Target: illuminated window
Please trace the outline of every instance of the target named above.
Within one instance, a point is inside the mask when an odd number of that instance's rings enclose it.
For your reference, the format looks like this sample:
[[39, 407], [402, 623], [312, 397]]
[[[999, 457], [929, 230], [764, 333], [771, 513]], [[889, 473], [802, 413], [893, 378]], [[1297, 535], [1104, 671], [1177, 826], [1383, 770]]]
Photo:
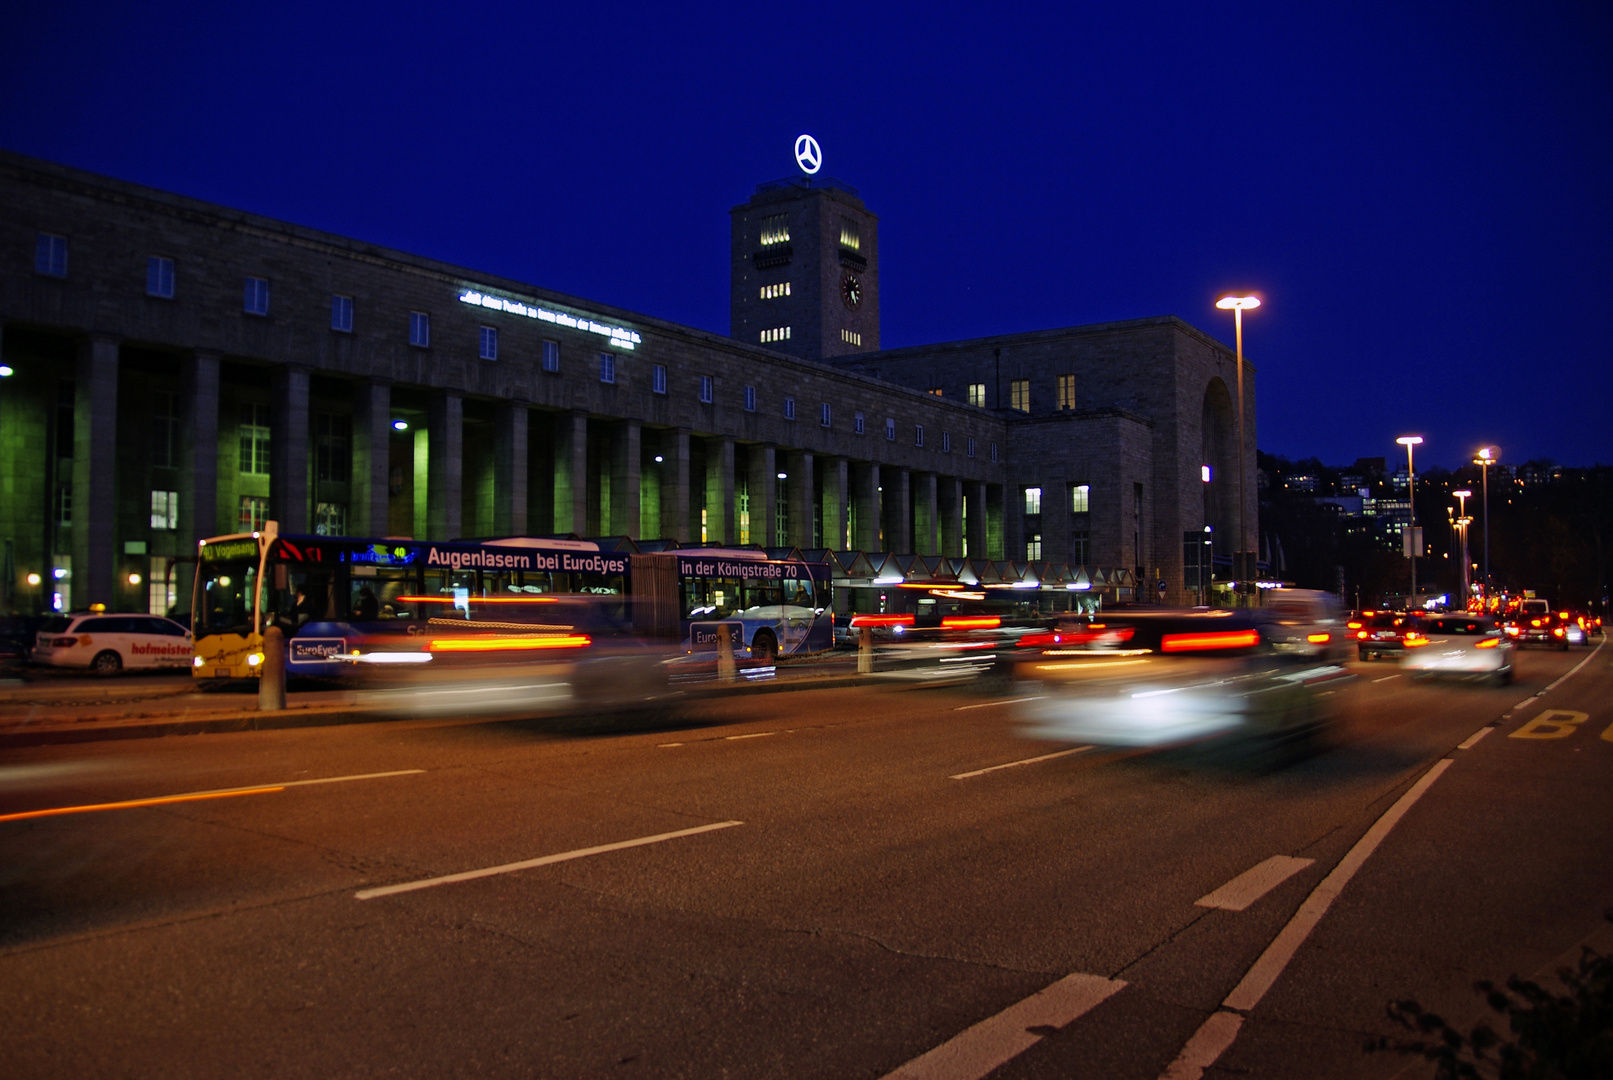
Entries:
[[479, 355], [481, 359], [492, 361], [497, 360], [498, 344], [498, 334], [496, 328], [483, 325], [480, 329], [479, 343]]
[[951, 453], [951, 440], [949, 432], [943, 432], [941, 448], [943, 453]]
[[244, 287], [244, 311], [249, 314], [267, 316], [269, 309], [269, 280], [255, 277], [246, 277]]
[[896, 437], [896, 421], [892, 418], [886, 418], [886, 437], [888, 441], [894, 441]]
[[162, 556], [151, 556], [149, 562], [148, 579], [148, 612], [153, 615], [168, 615], [173, 609], [177, 601], [177, 585], [174, 579], [180, 568], [176, 559]]
[[784, 401], [784, 417], [788, 420], [794, 420], [796, 417], [796, 405], [794, 397], [786, 397]]
[[239, 473], [268, 476], [270, 469], [270, 446], [271, 434], [269, 405], [247, 403], [242, 406], [242, 415], [239, 431]]
[[865, 433], [865, 419], [864, 414], [859, 410], [854, 413], [854, 433], [861, 435]]
[[791, 282], [786, 282], [778, 284], [760, 286], [760, 299], [770, 299], [791, 296]]
[[667, 375], [665, 366], [657, 364], [652, 366], [652, 393], [663, 395], [667, 393]]
[[146, 291], [149, 296], [171, 299], [174, 297], [174, 260], [165, 257], [151, 256], [148, 258]]
[[976, 455], [976, 440], [972, 437], [966, 437], [966, 456], [973, 459]]
[[842, 341], [848, 344], [859, 347], [861, 346], [861, 333], [842, 328], [841, 333]]
[[1026, 561], [1039, 561], [1042, 557], [1042, 537], [1040, 533], [1030, 535], [1026, 545]]
[[712, 376], [706, 375], [700, 376], [699, 393], [699, 399], [701, 403], [710, 404], [713, 402], [714, 380]]
[[745, 386], [743, 397], [745, 411], [752, 412], [756, 412], [756, 404], [757, 398], [755, 386]]
[[968, 403], [973, 406], [984, 407], [986, 403], [985, 398], [985, 383], [971, 383], [968, 387]]
[[944, 396], [942, 388], [936, 387], [938, 388], [930, 388], [926, 390], [928, 394], [939, 397]]
[[760, 342], [765, 343], [772, 343], [791, 339], [791, 327], [787, 326], [760, 331]]
[[840, 220], [840, 246], [853, 251], [860, 251], [860, 228], [858, 223], [852, 219], [842, 216]]
[[600, 381], [603, 383], [614, 384], [616, 380], [616, 358], [613, 353], [599, 353]]
[[1029, 380], [1012, 380], [1010, 385], [1011, 391], [1011, 407], [1016, 410], [1029, 413], [1030, 409], [1030, 387]]
[[237, 532], [250, 532], [262, 530], [266, 522], [269, 509], [269, 501], [267, 497], [257, 496], [243, 496], [239, 498]]
[[1042, 489], [1038, 487], [1026, 487], [1024, 491], [1024, 514], [1029, 515], [1039, 515], [1041, 511], [1041, 501]]
[[341, 332], [351, 333], [353, 328], [353, 300], [351, 296], [336, 295], [332, 296], [331, 318], [331, 329]]
[[315, 510], [315, 535], [332, 536], [344, 536], [347, 531], [347, 508], [345, 503], [333, 502], [317, 502]]
[[923, 447], [925, 434], [923, 425], [919, 424], [915, 426], [915, 447]]
[[820, 426], [827, 428], [831, 426], [831, 409], [829, 403], [820, 403]]
[[1076, 407], [1075, 400], [1075, 376], [1071, 374], [1062, 374], [1057, 377], [1057, 401], [1059, 410], [1073, 409]]
[[36, 245], [36, 272], [59, 278], [65, 278], [67, 273], [67, 242], [65, 237], [46, 233], [39, 233]]
[[1071, 513], [1089, 513], [1090, 493], [1090, 486], [1085, 484], [1071, 486]]
[[428, 313], [417, 311], [411, 311], [409, 319], [409, 343], [412, 347], [423, 348], [429, 347], [430, 339], [430, 318]]
[[174, 530], [178, 528], [178, 492], [153, 490], [151, 496], [150, 527], [155, 530]]
[[545, 372], [558, 373], [560, 369], [560, 347], [558, 342], [545, 339], [542, 343], [542, 368]]
[[787, 214], [768, 215], [762, 219], [760, 239], [761, 246], [766, 247], [789, 242], [790, 238]]

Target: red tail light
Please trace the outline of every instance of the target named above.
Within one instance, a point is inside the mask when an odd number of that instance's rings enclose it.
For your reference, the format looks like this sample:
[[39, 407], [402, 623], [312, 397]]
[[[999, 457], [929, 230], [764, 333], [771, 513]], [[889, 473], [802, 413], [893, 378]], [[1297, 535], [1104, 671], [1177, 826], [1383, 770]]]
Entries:
[[1493, 649], [1499, 646], [1501, 639], [1497, 637], [1490, 637], [1477, 642], [1475, 647], [1483, 649]]
[[1307, 634], [1307, 643], [1318, 644], [1328, 643], [1331, 639], [1330, 633], [1323, 633]]
[[587, 635], [570, 634], [542, 636], [462, 637], [435, 639], [430, 642], [429, 651], [434, 653], [467, 652], [491, 652], [578, 648], [590, 646], [592, 640]]
[[1066, 644], [1087, 644], [1102, 642], [1106, 644], [1123, 643], [1130, 640], [1135, 635], [1135, 627], [1121, 627], [1109, 629], [1106, 624], [1094, 623], [1083, 629], [1061, 633], [1062, 642]]
[[942, 619], [941, 625], [942, 629], [994, 629], [1001, 627], [1001, 618], [997, 616], [947, 616]]
[[1356, 638], [1364, 640], [1369, 636], [1367, 631], [1361, 630], [1356, 634]]
[[853, 616], [850, 624], [852, 628], [901, 626], [910, 627], [914, 625], [915, 616], [911, 614], [870, 614]]
[[1233, 649], [1251, 647], [1259, 644], [1259, 633], [1253, 629], [1244, 631], [1229, 631], [1204, 633], [1163, 635], [1161, 644], [1162, 652], [1167, 653], [1189, 651]]
[[1043, 648], [1055, 646], [1061, 643], [1061, 635], [1055, 632], [1044, 632], [1024, 635], [1017, 639], [1016, 646], [1030, 648]]

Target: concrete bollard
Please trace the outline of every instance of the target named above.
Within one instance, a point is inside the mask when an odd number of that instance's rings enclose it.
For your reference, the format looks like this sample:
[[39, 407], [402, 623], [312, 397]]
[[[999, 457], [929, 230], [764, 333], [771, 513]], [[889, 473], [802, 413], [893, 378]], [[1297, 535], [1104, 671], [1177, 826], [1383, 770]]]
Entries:
[[734, 682], [737, 676], [732, 635], [733, 625], [725, 623], [718, 627], [718, 677], [720, 682]]
[[286, 708], [286, 656], [284, 635], [280, 627], [271, 625], [264, 634], [263, 649], [263, 660], [261, 668], [258, 703], [260, 711], [280, 711]]
[[872, 673], [874, 665], [873, 636], [871, 627], [865, 626], [860, 628], [857, 664], [857, 673], [862, 674]]

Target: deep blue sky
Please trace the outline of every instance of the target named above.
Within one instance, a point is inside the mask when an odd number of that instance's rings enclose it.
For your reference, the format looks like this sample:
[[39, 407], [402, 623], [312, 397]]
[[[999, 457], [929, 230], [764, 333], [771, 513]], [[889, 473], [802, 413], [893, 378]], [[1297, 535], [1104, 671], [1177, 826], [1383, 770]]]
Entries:
[[824, 146], [825, 172], [855, 186], [881, 221], [882, 334], [886, 347], [1170, 313], [1231, 341], [1230, 317], [1212, 306], [1225, 289], [1258, 289], [1267, 303], [1246, 322], [1246, 351], [1259, 370], [1260, 448], [1337, 463], [1394, 452], [1396, 434], [1426, 435], [1420, 463], [1456, 465], [1484, 441], [1500, 443], [1510, 461], [1613, 462], [1613, 349], [1613, 21], [1608, 4], [1375, 5], [1348, 12], [1287, 3], [1208, 4], [921, 7], [868, 4], [274, 4], [89, 4], [56, 0], [9, 6], [0, 38], [0, 145], [24, 153], [488, 271], [719, 332], [727, 332], [728, 210], [762, 181], [790, 175], [795, 134], [809, 130]]

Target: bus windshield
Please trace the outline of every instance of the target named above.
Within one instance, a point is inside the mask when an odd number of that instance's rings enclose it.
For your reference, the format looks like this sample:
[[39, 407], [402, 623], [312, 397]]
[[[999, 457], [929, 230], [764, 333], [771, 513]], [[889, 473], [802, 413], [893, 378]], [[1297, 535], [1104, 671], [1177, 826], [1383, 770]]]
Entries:
[[254, 628], [253, 596], [257, 584], [258, 566], [256, 559], [230, 559], [216, 562], [210, 561], [200, 563], [195, 596], [195, 634], [249, 634]]

